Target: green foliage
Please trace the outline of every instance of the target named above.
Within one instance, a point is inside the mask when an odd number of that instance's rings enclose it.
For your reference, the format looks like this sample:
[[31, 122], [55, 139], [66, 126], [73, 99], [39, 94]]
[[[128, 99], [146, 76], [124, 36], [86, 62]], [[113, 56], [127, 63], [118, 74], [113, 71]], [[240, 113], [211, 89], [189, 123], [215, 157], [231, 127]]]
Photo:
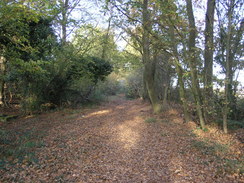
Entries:
[[[228, 129], [232, 130], [236, 130], [242, 128], [244, 128], [244, 120], [237, 121], [235, 120], [228, 120], [227, 125], [228, 125]], [[221, 127], [222, 126], [222, 122], [224, 121], [221, 120], [217, 120], [217, 124]]]
[[74, 46], [79, 48], [79, 54], [83, 56], [90, 56], [95, 57], [102, 58], [104, 49], [106, 49], [106, 52], [105, 59], [113, 63], [117, 61], [113, 59], [118, 55], [118, 52], [117, 47], [114, 40], [114, 36], [112, 32], [107, 33], [107, 30], [101, 28], [95, 27], [90, 24], [86, 24], [76, 31], [76, 34], [72, 42]]
[[96, 90], [98, 90], [102, 93], [107, 96], [114, 95], [115, 95], [121, 92], [122, 88], [121, 83], [119, 80], [118, 75], [117, 75], [114, 73], [113, 73], [109, 75], [104, 82], [99, 82], [97, 87]]
[[[34, 88], [30, 91], [38, 98], [34, 99], [32, 96], [33, 101], [38, 101], [42, 103], [46, 103], [50, 102], [56, 105], [59, 105], [63, 103], [77, 104], [86, 101], [91, 93], [94, 89], [97, 82], [104, 79], [112, 70], [111, 65], [107, 62], [101, 59], [93, 57], [81, 58], [78, 56], [74, 56], [73, 52], [70, 56], [69, 48], [66, 50], [62, 49], [63, 56], [61, 59], [59, 56], [61, 50], [57, 52], [57, 57], [52, 61], [44, 67], [46, 73], [42, 72], [42, 77], [38, 78], [35, 82], [30, 82], [29, 86]], [[35, 83], [38, 83], [39, 88], [36, 91], [37, 87]], [[46, 80], [42, 81], [42, 80], [46, 75]]]
[[107, 75], [109, 75], [112, 71], [112, 67], [110, 63], [100, 58], [96, 57], [89, 57], [84, 59], [84, 62], [87, 62], [87, 65], [85, 69], [92, 75], [92, 80], [96, 83], [100, 80], [102, 80], [103, 81]]
[[236, 100], [235, 112], [234, 110], [235, 114], [234, 115], [235, 117], [235, 119], [240, 120], [242, 120], [243, 122], [244, 116], [244, 98], [241, 98], [237, 97]]
[[243, 174], [244, 172], [244, 166], [243, 164], [244, 158], [243, 156], [239, 159], [241, 160], [231, 159], [224, 159], [224, 166], [221, 168], [220, 166], [218, 170], [219, 172], [220, 173], [227, 172], [231, 174], [237, 173], [238, 174]]
[[40, 19], [36, 22], [32, 21], [28, 23], [27, 23], [29, 31], [28, 37], [29, 45], [29, 46], [33, 48], [31, 53], [26, 52], [22, 52], [21, 59], [26, 60], [24, 61], [31, 60], [45, 60], [50, 59], [50, 57], [52, 53], [52, 49], [56, 47], [58, 45], [54, 31], [52, 28], [51, 19], [46, 17], [40, 17]]
[[139, 69], [132, 72], [126, 77], [125, 92], [127, 98], [137, 98], [142, 97], [143, 90], [143, 86], [142, 69]]
[[208, 140], [204, 141], [194, 140], [192, 142], [192, 147], [193, 147], [199, 151], [204, 154], [215, 155], [225, 154], [229, 151], [229, 147], [226, 145], [219, 144], [215, 142], [207, 141]]
[[0, 145], [0, 169], [4, 168], [4, 164], [7, 162], [13, 163], [26, 161], [29, 164], [33, 162], [33, 161], [37, 161], [37, 156], [36, 158], [34, 149], [42, 147], [44, 144], [39, 138], [42, 136], [36, 134], [36, 130], [35, 129], [18, 132], [8, 131], [0, 129], [0, 139], [2, 143]]
[[[28, 23], [31, 22], [38, 22], [39, 17], [40, 15], [36, 12], [29, 8], [19, 3], [10, 3], [8, 4], [4, 1], [0, 1], [0, 51], [1, 55], [9, 46], [14, 46], [21, 50], [29, 50], [30, 48], [28, 44], [28, 38], [29, 34]], [[4, 53], [8, 54], [7, 52]]]

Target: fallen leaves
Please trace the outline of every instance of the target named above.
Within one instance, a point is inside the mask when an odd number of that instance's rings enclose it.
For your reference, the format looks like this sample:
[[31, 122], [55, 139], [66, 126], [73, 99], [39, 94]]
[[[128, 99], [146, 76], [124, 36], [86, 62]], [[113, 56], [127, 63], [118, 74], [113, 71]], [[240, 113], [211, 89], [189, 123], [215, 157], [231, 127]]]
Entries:
[[[236, 167], [241, 169], [236, 160], [241, 159], [243, 152], [234, 138], [235, 146], [229, 145], [232, 153], [235, 149], [235, 159], [230, 159], [234, 156], [224, 151], [220, 155], [218, 150], [222, 150], [222, 146], [212, 146], [216, 143], [224, 143], [218, 137], [224, 137], [226, 142], [233, 141], [233, 137], [220, 134], [213, 134], [214, 130], [201, 135], [201, 131], [194, 134], [192, 130], [196, 128], [195, 123], [183, 124], [180, 115], [177, 111], [172, 109], [163, 116], [156, 116], [151, 114], [150, 105], [139, 100], [126, 100], [120, 97], [99, 107], [82, 111], [63, 113], [62, 111], [44, 115], [19, 121], [4, 128], [14, 132], [19, 132], [24, 131], [28, 128], [36, 130], [29, 137], [33, 143], [27, 143], [32, 150], [37, 161], [32, 161], [32, 159], [24, 158], [21, 162], [12, 156], [8, 156], [8, 162], [5, 162], [4, 168], [0, 170], [0, 182], [76, 182], [80, 183], [117, 182], [145, 182], [149, 183], [176, 182], [239, 182], [243, 181], [243, 176], [239, 173], [229, 171]], [[45, 145], [37, 147], [33, 137], [38, 134], [43, 134], [45, 131], [45, 135], [40, 136], [38, 140], [41, 140]], [[207, 138], [211, 138], [215, 140], [213, 144], [203, 143], [199, 141]], [[144, 123], [147, 118], [157, 118], [156, 122], [152, 123]], [[213, 153], [208, 154], [204, 153], [204, 148]], [[196, 142], [194, 147], [192, 142]]]

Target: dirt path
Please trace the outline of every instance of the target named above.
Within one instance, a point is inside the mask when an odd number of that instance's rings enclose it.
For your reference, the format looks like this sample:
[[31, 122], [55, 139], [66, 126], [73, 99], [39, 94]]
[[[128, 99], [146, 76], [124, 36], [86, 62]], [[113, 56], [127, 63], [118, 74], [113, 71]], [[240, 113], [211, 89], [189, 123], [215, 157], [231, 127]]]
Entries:
[[214, 161], [202, 158], [206, 157], [199, 152], [192, 149], [192, 144], [196, 138], [192, 133], [190, 128], [183, 124], [181, 119], [176, 111], [172, 111], [167, 119], [158, 117], [157, 122], [152, 122], [156, 119], [151, 114], [151, 109], [149, 105], [139, 100], [126, 100], [121, 97], [94, 109], [89, 109], [81, 112], [67, 113], [55, 113], [52, 115], [42, 115], [37, 118], [27, 119], [22, 122], [21, 129], [18, 122], [12, 124], [11, 128], [16, 130], [27, 129], [36, 129], [36, 133], [44, 133], [42, 138], [43, 146], [34, 150], [35, 154], [38, 159], [34, 164], [24, 160], [24, 161], [0, 170], [0, 182], [65, 182], [96, 183], [100, 182], [129, 183], [173, 183], [194, 182], [198, 183], [203, 182], [241, 182], [242, 177], [236, 175], [232, 176], [223, 175], [217, 168], [218, 164]]

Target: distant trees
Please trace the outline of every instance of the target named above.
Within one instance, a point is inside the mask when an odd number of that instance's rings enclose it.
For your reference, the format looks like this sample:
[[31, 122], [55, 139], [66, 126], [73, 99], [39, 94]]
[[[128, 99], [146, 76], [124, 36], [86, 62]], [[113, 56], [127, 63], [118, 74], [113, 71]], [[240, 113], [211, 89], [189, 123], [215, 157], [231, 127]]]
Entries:
[[[170, 97], [170, 92], [173, 92], [172, 85], [174, 79], [178, 80], [180, 99], [183, 105], [185, 122], [191, 119], [189, 113], [193, 105], [202, 129], [205, 129], [205, 124], [218, 119], [223, 113], [225, 116], [230, 116], [234, 109], [234, 96], [231, 92], [230, 88], [235, 87], [233, 80], [235, 69], [240, 68], [241, 53], [243, 29], [243, 20], [240, 20], [241, 15], [238, 16], [239, 10], [243, 5], [240, 1], [236, 0], [226, 2], [219, 0], [208, 0], [206, 4], [205, 28], [204, 32], [196, 25], [194, 12], [195, 8], [191, 0], [182, 1], [170, 0], [159, 1], [157, 0], [130, 0], [125, 2], [113, 0], [105, 1], [110, 4], [116, 11], [114, 16], [116, 25], [126, 32], [130, 36], [133, 41], [128, 43], [141, 53], [141, 57], [144, 68], [144, 90], [150, 100], [155, 113], [159, 113], [164, 107], [165, 103], [160, 96], [164, 93], [164, 101]], [[225, 83], [228, 83], [225, 88], [225, 103], [213, 101], [217, 98], [222, 96], [214, 92], [214, 82], [213, 67], [214, 63], [219, 63], [227, 75]], [[227, 106], [223, 112], [219, 113], [218, 106]], [[215, 32], [218, 31], [220, 36], [216, 36]], [[157, 81], [161, 77], [164, 79], [159, 82]], [[193, 93], [189, 96], [188, 90]], [[204, 44], [200, 43], [202, 38]], [[227, 22], [232, 22], [228, 26]], [[217, 25], [222, 28], [217, 29]], [[226, 11], [226, 15], [222, 13]], [[218, 20], [219, 24], [215, 24]]]
[[[0, 105], [8, 105], [6, 99], [14, 95], [20, 97], [23, 109], [30, 111], [48, 103], [56, 105], [71, 104], [83, 102], [89, 98], [101, 81], [114, 70], [121, 78], [121, 83], [131, 84], [127, 91], [130, 96], [139, 96], [151, 102], [154, 113], [159, 113], [166, 110], [171, 100], [180, 101], [183, 108], [185, 122], [190, 121], [195, 113], [202, 129], [204, 129], [206, 124], [222, 118], [224, 131], [227, 132], [228, 119], [240, 120], [243, 114], [237, 93], [238, 83], [235, 79], [236, 72], [244, 67], [242, 63], [244, 22], [242, 14], [243, 4], [241, 0], [210, 0], [206, 1], [205, 20], [205, 28], [198, 26], [196, 19], [196, 4], [200, 2], [169, 0], [135, 0], [119, 1], [115, 0], [97, 1], [104, 4], [104, 15], [107, 15], [109, 6], [109, 16], [106, 16], [108, 27], [102, 28], [88, 21], [84, 22], [82, 17], [74, 19], [73, 13], [81, 15], [84, 8], [79, 0], [35, 1], [0, 1]], [[115, 39], [117, 33], [128, 43], [124, 50], [118, 50]], [[222, 73], [226, 76], [224, 82], [213, 74], [213, 64], [219, 64]], [[219, 92], [215, 88], [216, 83], [220, 85], [225, 85], [225, 92]], [[123, 81], [126, 77], [128, 82]], [[136, 76], [131, 76], [134, 72]]]
[[223, 119], [223, 129], [227, 134], [227, 121], [229, 117], [233, 119], [235, 118], [234, 114], [237, 112], [236, 105], [237, 107], [236, 100], [236, 90], [237, 88], [234, 79], [235, 72], [239, 69], [243, 69], [242, 58], [243, 54], [243, 43], [244, 23], [244, 19], [241, 13], [241, 9], [243, 9], [243, 3], [238, 0], [231, 0], [225, 1], [219, 0], [217, 4], [217, 9], [219, 33], [217, 41], [218, 46], [216, 60], [221, 66], [225, 75], [225, 82], [224, 80], [225, 88], [224, 100]]

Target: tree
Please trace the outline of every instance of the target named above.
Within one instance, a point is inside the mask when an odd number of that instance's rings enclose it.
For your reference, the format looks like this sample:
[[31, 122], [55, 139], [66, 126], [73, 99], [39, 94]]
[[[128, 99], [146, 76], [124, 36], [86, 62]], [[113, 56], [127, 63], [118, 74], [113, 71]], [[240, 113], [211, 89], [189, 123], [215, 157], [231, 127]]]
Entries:
[[196, 33], [195, 19], [193, 14], [192, 1], [190, 0], [186, 0], [186, 4], [188, 20], [189, 24], [189, 34], [188, 47], [189, 51], [188, 62], [190, 69], [191, 78], [192, 84], [192, 89], [193, 93], [196, 103], [197, 112], [200, 122], [201, 128], [204, 129], [205, 127], [205, 122], [203, 110], [203, 105], [201, 93], [198, 79], [197, 68], [197, 58], [196, 51], [197, 53], [196, 40]]
[[243, 51], [243, 43], [244, 21], [240, 14], [239, 10], [243, 8], [242, 2], [238, 0], [231, 0], [223, 2], [219, 0], [217, 4], [217, 12], [218, 18], [219, 34], [217, 38], [218, 49], [217, 52], [216, 61], [222, 66], [222, 71], [225, 75], [225, 95], [223, 114], [223, 128], [225, 133], [227, 133], [227, 118], [232, 117], [235, 111], [236, 104], [236, 100], [234, 82], [234, 75], [237, 70], [242, 68], [241, 64], [241, 60]]
[[208, 0], [207, 3], [207, 8], [205, 20], [205, 40], [204, 59], [204, 86], [205, 92], [204, 90], [205, 114], [205, 118], [207, 118], [208, 117], [210, 112], [209, 109], [211, 109], [211, 106], [213, 106], [213, 59], [214, 48], [213, 39], [214, 20], [215, 4], [216, 4], [215, 0]]
[[82, 12], [86, 11], [85, 8], [81, 8], [81, 0], [56, 0], [54, 4], [52, 4], [53, 8], [52, 16], [54, 21], [55, 27], [59, 35], [61, 42], [63, 45], [66, 44], [68, 36], [72, 34], [77, 27], [79, 27], [81, 22], [83, 21], [84, 17], [82, 17], [78, 20], [74, 18], [73, 14], [75, 11], [80, 14], [82, 14]]
[[96, 27], [90, 24], [85, 24], [80, 27], [80, 28], [76, 30], [74, 38], [71, 43], [77, 48], [78, 53], [82, 56], [92, 56], [101, 58], [105, 60], [107, 60], [114, 64], [116, 63], [116, 60], [114, 60], [119, 53], [117, 49], [117, 46], [114, 40], [114, 35], [111, 29], [108, 33], [108, 31], [109, 30], [97, 27]]
[[162, 107], [156, 93], [154, 84], [155, 82], [154, 78], [154, 74], [156, 67], [155, 59], [151, 59], [150, 56], [150, 35], [151, 27], [150, 16], [148, 8], [148, 0], [143, 0], [142, 17], [142, 25], [143, 29], [142, 42], [142, 50], [143, 50], [142, 54], [142, 58], [144, 65], [144, 79], [148, 95], [150, 99], [153, 109], [154, 113], [159, 113], [162, 111]]
[[24, 51], [30, 51], [31, 47], [29, 45], [28, 38], [29, 31], [28, 26], [28, 22], [37, 22], [39, 15], [32, 10], [25, 6], [20, 3], [16, 2], [1, 1], [0, 4], [0, 52], [1, 64], [0, 91], [1, 105], [5, 104], [4, 98], [5, 80], [6, 74], [7, 64], [10, 58], [16, 58], [16, 49]]

